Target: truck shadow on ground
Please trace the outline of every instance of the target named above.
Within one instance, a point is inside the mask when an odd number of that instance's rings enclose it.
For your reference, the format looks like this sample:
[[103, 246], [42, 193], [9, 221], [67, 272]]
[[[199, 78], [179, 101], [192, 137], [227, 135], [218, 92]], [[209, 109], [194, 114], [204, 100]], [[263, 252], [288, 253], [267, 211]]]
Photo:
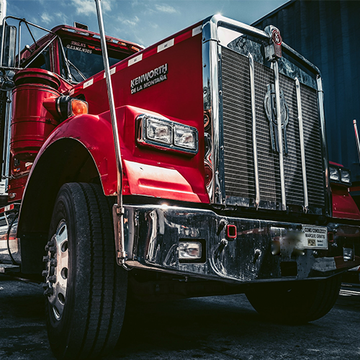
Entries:
[[[243, 294], [200, 298], [154, 303], [129, 302], [123, 329], [120, 339], [109, 359], [137, 360], [165, 360], [201, 358], [206, 359], [277, 359], [282, 358], [295, 359], [353, 359], [359, 357], [358, 339], [359, 335], [360, 292], [352, 290], [347, 290], [346, 295], [340, 296], [333, 310], [326, 316], [310, 324], [299, 326], [282, 325], [265, 320], [254, 311]], [[53, 359], [49, 346], [46, 333], [43, 291], [39, 284], [27, 283], [0, 276], [0, 359], [18, 360]], [[274, 311], [274, 320], [281, 309], [281, 303]]]
[[278, 324], [262, 319], [252, 308], [243, 294], [242, 294], [219, 297], [196, 298], [162, 303], [143, 303], [129, 304], [122, 333], [112, 358], [133, 359], [184, 359], [188, 358], [225, 359], [232, 357], [240, 359], [240, 352], [248, 352], [259, 347], [273, 346], [283, 338], [294, 348], [299, 347], [299, 333], [303, 335], [316, 331], [319, 326], [315, 323], [298, 326], [289, 326]]

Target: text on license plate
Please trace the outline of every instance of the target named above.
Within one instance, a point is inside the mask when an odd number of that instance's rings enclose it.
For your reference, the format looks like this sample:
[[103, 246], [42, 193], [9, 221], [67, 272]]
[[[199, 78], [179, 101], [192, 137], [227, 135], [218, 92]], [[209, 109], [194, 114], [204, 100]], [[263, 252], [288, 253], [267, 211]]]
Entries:
[[302, 235], [301, 242], [304, 248], [313, 249], [328, 249], [328, 244], [327, 227], [316, 226], [310, 225], [303, 225], [302, 230]]

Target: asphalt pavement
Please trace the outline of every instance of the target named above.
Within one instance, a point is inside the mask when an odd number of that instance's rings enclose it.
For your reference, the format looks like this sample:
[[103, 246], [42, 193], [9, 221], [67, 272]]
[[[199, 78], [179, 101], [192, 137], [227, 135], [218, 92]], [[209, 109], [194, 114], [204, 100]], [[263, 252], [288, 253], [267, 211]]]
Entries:
[[[263, 319], [254, 311], [244, 295], [219, 296], [181, 300], [159, 303], [138, 303], [128, 306], [126, 319], [120, 341], [109, 359], [137, 360], [234, 359], [242, 360], [269, 359], [320, 359], [333, 360], [360, 359], [360, 286], [348, 284], [342, 287], [337, 303], [327, 316], [306, 325], [294, 326], [275, 324]], [[0, 274], [0, 360], [43, 359], [50, 360], [54, 359], [48, 345], [45, 323], [44, 300], [41, 287], [37, 284], [13, 279]], [[275, 313], [281, 310], [281, 303], [278, 309], [274, 309]]]

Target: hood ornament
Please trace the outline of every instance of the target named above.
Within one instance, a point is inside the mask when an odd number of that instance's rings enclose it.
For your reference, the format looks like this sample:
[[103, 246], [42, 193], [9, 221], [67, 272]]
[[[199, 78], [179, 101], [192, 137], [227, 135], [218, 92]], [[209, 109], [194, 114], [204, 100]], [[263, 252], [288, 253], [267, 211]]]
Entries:
[[[279, 146], [277, 126], [277, 118], [276, 103], [275, 88], [274, 84], [267, 84], [267, 91], [264, 100], [264, 104], [265, 112], [269, 122], [272, 152], [279, 152]], [[286, 128], [288, 124], [289, 114], [288, 107], [286, 103], [284, 94], [281, 88], [280, 93], [280, 100], [281, 128], [283, 132], [283, 138], [284, 150], [285, 154], [288, 154], [287, 141]], [[282, 134], [279, 135], [282, 136]]]

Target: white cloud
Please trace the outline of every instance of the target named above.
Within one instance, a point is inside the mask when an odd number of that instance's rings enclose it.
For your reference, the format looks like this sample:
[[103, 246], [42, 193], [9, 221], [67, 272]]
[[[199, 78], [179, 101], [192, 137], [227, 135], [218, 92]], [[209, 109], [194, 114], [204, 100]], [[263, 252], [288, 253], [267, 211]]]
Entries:
[[105, 12], [109, 12], [113, 9], [112, 8], [111, 4], [112, 0], [102, 0], [101, 2], [102, 10]]
[[[79, 14], [89, 15], [92, 14], [96, 14], [96, 8], [95, 1], [93, 0], [72, 0], [73, 5], [76, 7], [76, 13]], [[103, 13], [104, 12], [110, 12], [112, 8], [111, 5], [112, 0], [103, 0], [100, 2]]]
[[76, 7], [76, 13], [79, 14], [83, 14], [88, 15], [94, 13], [96, 13], [95, 2], [90, 0], [72, 0], [73, 5]]
[[59, 23], [63, 24], [67, 24], [68, 20], [67, 16], [63, 13], [61, 12], [57, 12], [59, 13], [55, 13], [54, 16], [58, 19]]
[[41, 14], [41, 19], [43, 23], [48, 24], [52, 22], [52, 17], [47, 13], [45, 12]]
[[119, 19], [121, 23], [123, 23], [125, 25], [134, 26], [138, 24], [136, 23], [138, 23], [140, 19], [136, 16], [134, 18], [130, 20], [131, 19], [123, 19], [121, 18]]
[[163, 5], [156, 4], [155, 7], [157, 11], [167, 13], [176, 13], [178, 12], [175, 8], [171, 6], [166, 4], [161, 4]]

